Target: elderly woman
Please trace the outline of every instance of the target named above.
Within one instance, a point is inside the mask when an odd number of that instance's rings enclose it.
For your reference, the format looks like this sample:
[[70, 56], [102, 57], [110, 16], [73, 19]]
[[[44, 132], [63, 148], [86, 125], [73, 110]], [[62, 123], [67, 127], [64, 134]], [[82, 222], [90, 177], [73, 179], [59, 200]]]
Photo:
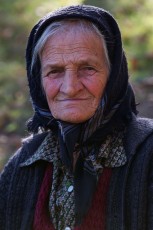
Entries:
[[27, 63], [27, 73], [32, 104], [34, 109], [34, 116], [29, 120], [28, 125], [29, 130], [33, 135], [26, 139], [22, 146], [10, 160], [2, 172], [0, 180], [0, 225], [2, 230], [65, 230], [139, 230], [153, 230], [153, 122], [148, 119], [138, 119], [133, 91], [128, 81], [128, 72], [126, 59], [122, 46], [120, 31], [115, 20], [109, 13], [102, 9], [90, 6], [81, 5], [64, 8], [49, 14], [40, 20], [32, 30], [28, 41], [26, 57]]

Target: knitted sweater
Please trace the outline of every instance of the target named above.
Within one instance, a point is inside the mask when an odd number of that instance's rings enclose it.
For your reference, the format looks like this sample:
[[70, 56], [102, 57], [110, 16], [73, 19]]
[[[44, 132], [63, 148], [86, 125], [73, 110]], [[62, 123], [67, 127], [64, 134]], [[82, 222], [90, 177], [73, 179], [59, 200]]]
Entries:
[[[127, 164], [121, 167], [113, 169], [107, 202], [106, 230], [149, 230], [153, 229], [153, 163], [153, 121], [148, 119], [139, 119], [133, 118], [133, 120], [130, 124], [127, 131], [125, 141], [124, 143], [128, 160]], [[28, 230], [32, 229], [36, 204], [47, 163], [43, 161], [36, 162], [36, 163], [27, 167], [20, 167], [20, 164], [30, 157], [37, 149], [46, 135], [45, 133], [34, 136], [33, 138], [26, 141], [21, 149], [17, 151], [17, 152], [9, 162], [2, 172], [0, 179], [0, 222], [1, 230]], [[87, 222], [90, 224], [90, 217]]]

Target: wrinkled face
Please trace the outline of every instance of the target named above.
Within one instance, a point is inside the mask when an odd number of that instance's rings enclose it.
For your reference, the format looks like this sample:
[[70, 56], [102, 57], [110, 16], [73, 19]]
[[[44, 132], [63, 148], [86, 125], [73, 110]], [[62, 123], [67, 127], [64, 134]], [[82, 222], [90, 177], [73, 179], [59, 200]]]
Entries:
[[76, 26], [70, 30], [68, 29], [63, 32], [65, 33], [59, 31], [48, 39], [42, 51], [41, 56], [42, 78], [42, 83], [50, 110], [54, 118], [71, 123], [80, 123], [87, 120], [93, 116], [98, 106], [103, 95], [108, 78], [108, 69], [106, 64], [102, 42], [98, 36], [91, 31], [84, 33]]

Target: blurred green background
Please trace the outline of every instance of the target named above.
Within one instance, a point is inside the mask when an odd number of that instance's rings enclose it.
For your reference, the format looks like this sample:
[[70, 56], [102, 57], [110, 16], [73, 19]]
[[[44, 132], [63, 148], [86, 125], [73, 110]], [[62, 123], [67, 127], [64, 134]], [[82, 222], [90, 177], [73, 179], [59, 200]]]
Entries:
[[[153, 82], [152, 78], [153, 74], [153, 0], [133, 0], [132, 2], [128, 0], [70, 0], [28, 0], [24, 1], [18, 0], [0, 0], [0, 169], [1, 169], [11, 153], [20, 146], [21, 138], [27, 135], [25, 124], [26, 120], [31, 116], [32, 112], [31, 104], [30, 103], [26, 78], [25, 59], [25, 48], [29, 33], [34, 24], [44, 15], [49, 12], [62, 6], [77, 4], [88, 4], [102, 7], [111, 12], [117, 20], [122, 33], [124, 47], [127, 56], [131, 80], [139, 102], [144, 106], [140, 107], [140, 114], [146, 116], [153, 117], [153, 112], [152, 108], [153, 102]], [[146, 107], [146, 100], [150, 107]], [[150, 113], [145, 113], [147, 109]]]

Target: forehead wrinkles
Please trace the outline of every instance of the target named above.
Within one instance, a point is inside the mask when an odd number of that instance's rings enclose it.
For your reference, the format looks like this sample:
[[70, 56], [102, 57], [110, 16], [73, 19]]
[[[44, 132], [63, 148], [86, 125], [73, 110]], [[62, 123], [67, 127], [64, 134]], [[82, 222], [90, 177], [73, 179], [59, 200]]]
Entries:
[[93, 51], [90, 48], [86, 47], [79, 45], [81, 46], [74, 47], [69, 46], [65, 45], [67, 46], [57, 47], [52, 47], [49, 49], [43, 50], [46, 51], [42, 53], [44, 54], [45, 52], [45, 56], [49, 56], [50, 54], [55, 55], [60, 55], [62, 54], [66, 55], [73, 54], [78, 54], [78, 55], [82, 53], [83, 54], [93, 53], [94, 52], [96, 55], [96, 51], [94, 50]]
[[85, 44], [82, 44], [82, 42], [75, 43], [69, 44], [70, 43], [66, 44], [56, 45], [56, 41], [54, 45], [50, 44], [51, 40], [45, 45], [42, 55], [42, 59], [43, 63], [44, 61], [46, 62], [47, 60], [53, 62], [59, 61], [64, 62], [69, 60], [69, 57], [72, 62], [77, 60], [78, 61], [85, 58], [85, 57], [96, 56], [97, 56], [96, 49], [93, 48]]

